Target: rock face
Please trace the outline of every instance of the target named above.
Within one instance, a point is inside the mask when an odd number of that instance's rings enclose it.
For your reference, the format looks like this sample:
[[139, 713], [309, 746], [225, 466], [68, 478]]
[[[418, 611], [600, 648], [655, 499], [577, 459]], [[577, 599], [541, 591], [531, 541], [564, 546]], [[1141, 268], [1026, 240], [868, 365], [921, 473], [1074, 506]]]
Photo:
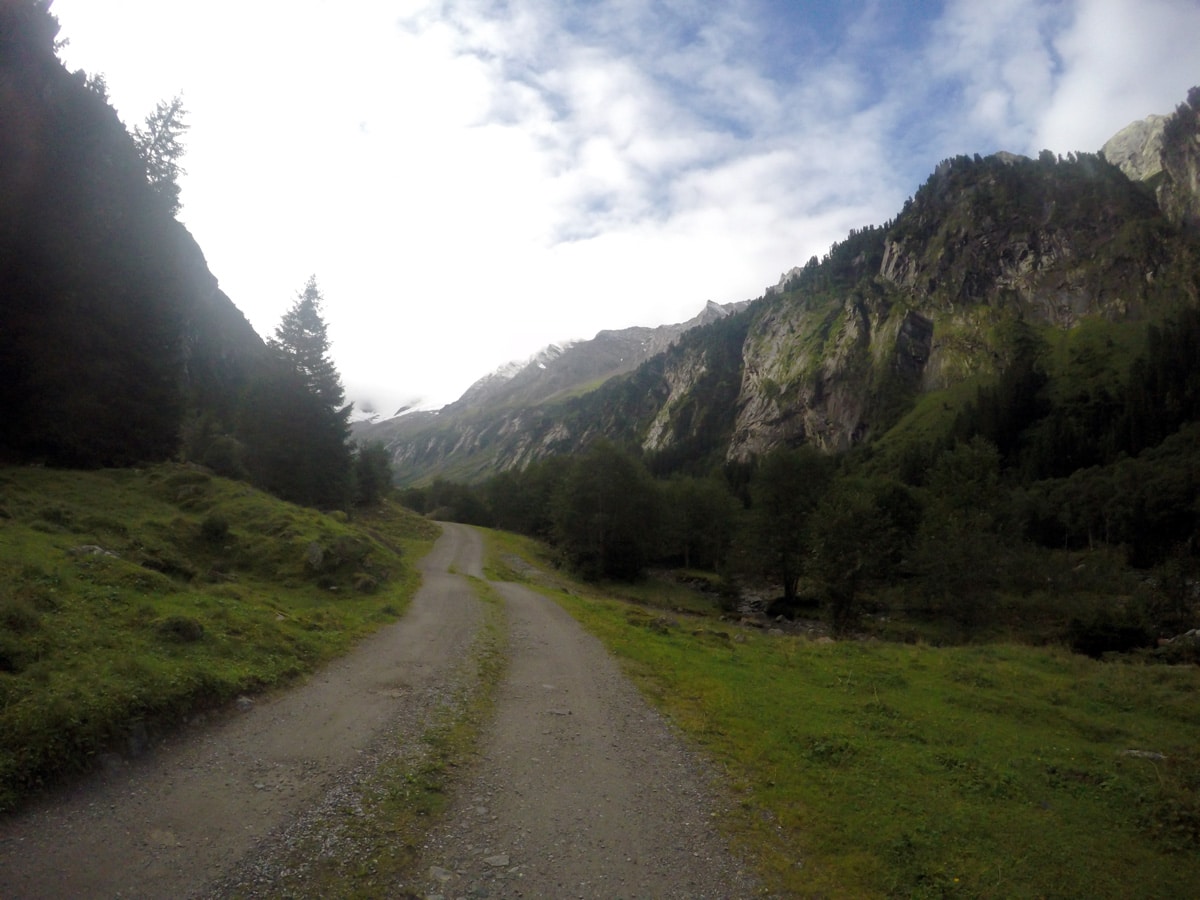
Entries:
[[1128, 125], [1105, 144], [1102, 153], [1106, 159], [1116, 165], [1132, 180], [1146, 183], [1153, 188], [1159, 206], [1171, 222], [1191, 228], [1200, 228], [1200, 88], [1194, 87], [1189, 92], [1186, 102], [1179, 105], [1172, 116], [1154, 115]]
[[1162, 151], [1163, 177], [1156, 189], [1156, 197], [1164, 213], [1172, 222], [1194, 229], [1200, 229], [1200, 88], [1194, 87], [1189, 92], [1187, 103], [1180, 105], [1164, 129], [1164, 142]]
[[1101, 151], [1105, 159], [1117, 166], [1133, 181], [1147, 181], [1159, 174], [1162, 170], [1163, 131], [1168, 117], [1163, 115], [1152, 115], [1125, 127], [1105, 143]]
[[[1191, 260], [1200, 256], [1193, 225], [1200, 222], [1200, 94], [1173, 115], [1134, 124], [1107, 144], [1105, 153], [1029, 158], [1008, 153], [945, 160], [889, 226], [853, 232], [824, 258], [787, 271], [763, 296], [737, 310], [710, 305], [686, 326], [605, 332], [486, 386], [424, 422], [411, 419], [391, 433], [375, 432], [391, 445], [401, 479], [414, 484], [437, 475], [472, 480], [556, 454], [573, 453], [600, 435], [645, 450], [662, 470], [747, 461], [779, 445], [811, 444], [838, 453], [883, 433], [909, 410], [922, 393], [1001, 371], [1010, 357], [1014, 322], [1040, 329], [1069, 330], [1094, 317], [1117, 322], [1140, 318], [1179, 302], [1200, 302], [1200, 286]], [[605, 379], [595, 390], [582, 390], [587, 378]], [[1146, 175], [1151, 181], [1131, 180], [1129, 173]]]

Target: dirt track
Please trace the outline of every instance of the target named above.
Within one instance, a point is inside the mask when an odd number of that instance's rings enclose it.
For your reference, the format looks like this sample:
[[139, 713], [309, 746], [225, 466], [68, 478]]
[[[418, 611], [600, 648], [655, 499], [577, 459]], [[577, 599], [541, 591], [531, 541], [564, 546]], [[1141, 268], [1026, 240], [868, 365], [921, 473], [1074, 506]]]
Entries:
[[646, 704], [597, 640], [586, 634], [568, 614], [547, 598], [516, 584], [499, 584], [510, 620], [512, 657], [507, 677], [499, 691], [496, 714], [484, 737], [484, 759], [460, 790], [451, 812], [425, 845], [426, 896], [560, 898], [730, 898], [754, 896], [756, 887], [728, 851], [713, 822], [715, 811], [706, 774], [657, 713]]
[[[467, 579], [451, 571], [482, 577], [480, 535], [461, 526], [449, 526], [423, 564], [424, 583], [406, 616], [297, 688], [186, 731], [140, 760], [112, 763], [107, 772], [0, 824], [0, 898], [213, 896], [225, 892], [223, 879], [249, 856], [264, 856], [287, 825], [342, 783], [444, 686], [483, 618]], [[755, 892], [714, 831], [705, 775], [659, 717], [643, 702], [601, 647], [556, 605], [521, 586], [500, 584], [512, 630], [509, 675], [499, 689], [495, 717], [483, 736], [483, 759], [461, 786], [447, 818], [428, 839], [422, 872], [428, 897], [745, 897]]]

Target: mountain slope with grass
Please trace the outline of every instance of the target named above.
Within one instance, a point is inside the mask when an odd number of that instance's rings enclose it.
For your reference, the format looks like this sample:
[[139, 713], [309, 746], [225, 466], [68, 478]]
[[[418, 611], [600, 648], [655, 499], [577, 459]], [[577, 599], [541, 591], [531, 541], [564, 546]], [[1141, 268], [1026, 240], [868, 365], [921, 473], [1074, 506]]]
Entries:
[[439, 531], [433, 524], [387, 504], [351, 519], [286, 504], [248, 486], [187, 466], [167, 464], [150, 468], [73, 472], [28, 467], [0, 469], [0, 810], [12, 807], [21, 796], [70, 772], [87, 770], [104, 751], [135, 752], [152, 736], [173, 729], [196, 712], [254, 690], [285, 683], [348, 649], [355, 640], [401, 615], [418, 579], [413, 564]]

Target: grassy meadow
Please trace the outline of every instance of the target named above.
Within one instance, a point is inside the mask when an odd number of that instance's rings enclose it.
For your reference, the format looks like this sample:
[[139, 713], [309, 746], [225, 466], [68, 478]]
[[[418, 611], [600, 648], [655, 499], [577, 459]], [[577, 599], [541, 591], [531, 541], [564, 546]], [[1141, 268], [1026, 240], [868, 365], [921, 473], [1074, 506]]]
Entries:
[[348, 649], [354, 641], [401, 614], [419, 582], [414, 565], [439, 532], [436, 526], [390, 504], [351, 519], [286, 504], [245, 485], [176, 464], [140, 469], [80, 472], [33, 468], [0, 468], [0, 812], [65, 772], [86, 770], [106, 751], [136, 753], [157, 734], [242, 693], [285, 683]]
[[727, 774], [736, 798], [726, 825], [775, 890], [790, 896], [859, 897], [1193, 897], [1200, 879], [1200, 667], [1100, 662], [1062, 650], [1001, 643], [943, 648], [876, 642], [817, 642], [720, 621], [714, 600], [682, 599], [680, 586], [594, 586], [533, 576], [517, 556], [550, 570], [541, 547], [523, 539], [491, 533], [493, 566], [552, 595], [610, 648], [646, 694]]

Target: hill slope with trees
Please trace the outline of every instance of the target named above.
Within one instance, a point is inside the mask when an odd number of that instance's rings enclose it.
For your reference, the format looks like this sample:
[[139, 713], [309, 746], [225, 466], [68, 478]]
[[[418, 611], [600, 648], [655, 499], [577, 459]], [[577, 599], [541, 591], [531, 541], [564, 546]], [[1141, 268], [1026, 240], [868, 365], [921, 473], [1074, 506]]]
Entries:
[[[1196, 627], [1196, 577], [1200, 575], [1197, 381], [1200, 368], [1200, 236], [1187, 211], [1200, 129], [1200, 90], [1193, 90], [1164, 127], [1163, 167], [1154, 184], [1135, 182], [1099, 155], [961, 157], [943, 162], [892, 223], [858, 230], [741, 313], [692, 331], [634, 372], [562, 402], [438, 423], [422, 436], [389, 448], [413, 483], [405, 495], [414, 508], [524, 532], [552, 542], [565, 562], [593, 578], [632, 578], [657, 565], [697, 565], [723, 577], [732, 609], [747, 590], [780, 598], [771, 614], [820, 614], [842, 632], [889, 620], [895, 636], [947, 639], [997, 634], [1068, 642], [1087, 653], [1144, 646]], [[1194, 640], [1169, 652], [1196, 656]]]
[[178, 220], [180, 159], [185, 152], [186, 113], [179, 98], [162, 102], [131, 135], [108, 103], [103, 77], [67, 71], [56, 56], [57, 22], [44, 0], [14, 0], [0, 5], [0, 187], [0, 405], [5, 423], [0, 435], [0, 460], [87, 468], [144, 464], [178, 457], [203, 464], [221, 474], [245, 479], [296, 502], [331, 508], [378, 496], [381, 470], [387, 482], [386, 460], [377, 453], [361, 455], [349, 440], [348, 414], [338, 374], [330, 359], [316, 280], [309, 281], [272, 342], [265, 343], [218, 285], [193, 237]]

